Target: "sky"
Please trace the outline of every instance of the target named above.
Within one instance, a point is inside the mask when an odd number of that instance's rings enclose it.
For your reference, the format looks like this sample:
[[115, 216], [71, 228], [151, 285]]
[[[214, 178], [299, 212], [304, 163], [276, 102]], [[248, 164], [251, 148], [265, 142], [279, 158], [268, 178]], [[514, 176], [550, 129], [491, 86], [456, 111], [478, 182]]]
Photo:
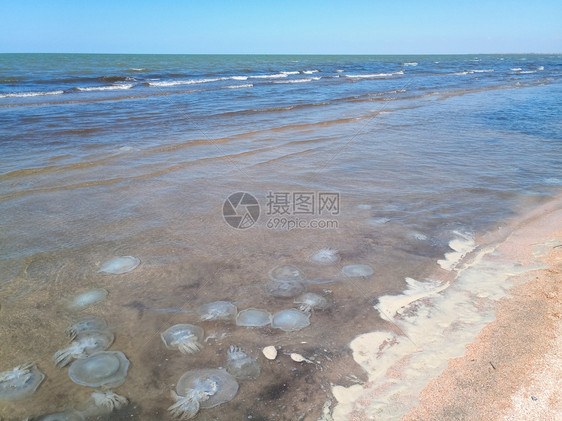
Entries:
[[189, 0], [111, 0], [84, 1], [70, 0], [3, 0], [0, 6], [0, 52], [138, 53], [241, 54], [451, 54], [474, 53], [562, 53], [562, 0], [473, 0], [469, 1], [379, 0], [320, 1], [218, 0], [193, 1]]

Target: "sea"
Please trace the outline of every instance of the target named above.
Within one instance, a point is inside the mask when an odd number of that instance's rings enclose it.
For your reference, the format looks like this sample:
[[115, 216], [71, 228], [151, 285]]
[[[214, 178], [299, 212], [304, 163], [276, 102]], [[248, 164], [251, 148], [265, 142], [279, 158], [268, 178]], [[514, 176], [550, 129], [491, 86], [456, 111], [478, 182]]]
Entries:
[[[46, 376], [33, 394], [17, 401], [0, 400], [0, 417], [5, 420], [39, 419], [46, 414], [64, 413], [67, 419], [83, 419], [95, 388], [73, 383], [67, 367], [55, 367], [52, 355], [70, 345], [65, 329], [88, 316], [105, 319], [115, 339], [108, 350], [122, 352], [130, 362], [124, 383], [110, 389], [128, 399], [128, 403], [91, 419], [148, 420], [173, 419], [167, 408], [176, 403], [171, 394], [182, 375], [192, 369], [228, 369], [230, 346], [238, 347], [261, 366], [257, 379], [238, 379], [238, 391], [232, 400], [210, 408], [202, 402], [196, 420], [305, 420], [398, 419], [414, 406], [421, 387], [446, 367], [447, 359], [460, 355], [473, 336], [456, 337], [453, 332], [477, 331], [493, 317], [493, 304], [500, 296], [489, 296], [490, 306], [451, 310], [447, 318], [462, 314], [463, 320], [412, 316], [427, 296], [437, 297], [432, 306], [444, 305], [446, 288], [455, 284], [459, 261], [481, 246], [481, 237], [504, 230], [514, 218], [548, 202], [562, 192], [562, 55], [423, 55], [419, 56], [28, 54], [0, 54], [0, 373], [31, 362]], [[238, 326], [235, 320], [202, 320], [199, 307], [218, 301], [231, 302], [239, 312], [253, 308], [269, 311], [274, 322], [261, 327]], [[199, 351], [187, 355], [165, 346], [161, 334], [175, 324], [192, 324], [204, 329]], [[302, 306], [304, 291], [322, 296], [329, 304], [301, 314], [310, 325], [279, 328], [276, 313]], [[105, 262], [124, 255], [139, 259], [140, 265], [127, 273], [109, 274], [100, 270]], [[401, 343], [391, 360], [407, 367], [402, 375], [392, 374], [386, 348]], [[463, 291], [470, 290], [472, 281], [483, 289], [496, 278], [473, 276], [463, 280]], [[358, 403], [362, 391], [380, 381], [392, 384]], [[281, 287], [275, 274], [290, 272], [299, 279]], [[268, 346], [276, 347], [277, 357], [270, 361], [261, 351]], [[407, 366], [413, 355], [428, 355], [427, 361]], [[379, 345], [360, 339], [374, 332]], [[413, 303], [407, 317], [394, 317]], [[359, 406], [367, 418], [353, 417]], [[9, 387], [5, 375], [0, 389]]]

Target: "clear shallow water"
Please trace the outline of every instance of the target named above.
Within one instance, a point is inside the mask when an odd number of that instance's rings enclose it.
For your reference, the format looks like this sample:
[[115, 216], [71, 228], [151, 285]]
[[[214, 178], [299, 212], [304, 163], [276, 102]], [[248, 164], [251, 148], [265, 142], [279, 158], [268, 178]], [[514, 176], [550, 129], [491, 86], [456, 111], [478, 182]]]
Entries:
[[[88, 389], [70, 383], [66, 372], [53, 366], [51, 356], [65, 345], [64, 329], [83, 315], [102, 315], [115, 331], [116, 340], [111, 349], [123, 351], [132, 363], [126, 383], [117, 390], [133, 402], [114, 419], [162, 417], [171, 402], [169, 391], [182, 374], [190, 368], [224, 366], [229, 345], [238, 345], [262, 364], [262, 375], [254, 382], [242, 382], [238, 396], [229, 404], [199, 413], [200, 419], [226, 419], [233, 413], [258, 419], [317, 419], [326, 400], [330, 399], [330, 383], [348, 385], [365, 375], [352, 359], [348, 344], [356, 335], [389, 326], [371, 306], [382, 295], [399, 293], [407, 288], [406, 277], [424, 280], [447, 251], [454, 231], [476, 234], [497, 228], [509, 217], [556, 194], [562, 184], [560, 82], [562, 63], [561, 56], [409, 56], [405, 57], [25, 55], [0, 55], [0, 207], [1, 223], [0, 298], [1, 372], [27, 361], [35, 361], [48, 378], [34, 396], [21, 404], [1, 405], [3, 417], [16, 419], [76, 406], [88, 398]], [[310, 327], [289, 333], [269, 328], [252, 330], [220, 322], [200, 322], [195, 311], [202, 304], [219, 300], [235, 302], [239, 310], [262, 307], [272, 313], [293, 307], [292, 300], [267, 296], [268, 270], [283, 263], [297, 265], [312, 280], [333, 279], [346, 264], [370, 264], [376, 273], [370, 278], [311, 284], [308, 290], [326, 295], [334, 303], [330, 311], [313, 313]], [[274, 215], [267, 215], [267, 192], [327, 192], [340, 194], [339, 215], [289, 215], [293, 220], [326, 219], [336, 221], [339, 229], [268, 229]], [[159, 333], [178, 322], [201, 325], [210, 338], [201, 352], [188, 358], [164, 349]], [[235, 230], [222, 219], [223, 202], [233, 192], [246, 191], [257, 197], [262, 215], [251, 229]], [[142, 264], [131, 274], [108, 276], [97, 273], [101, 263], [117, 255], [140, 257]], [[66, 309], [67, 300], [94, 287], [110, 291], [107, 300], [78, 313]], [[308, 256], [322, 248], [340, 249], [341, 260], [331, 267], [308, 263]], [[270, 344], [283, 347], [278, 362], [269, 363], [259, 351]], [[294, 363], [283, 352], [297, 352], [322, 364]]]

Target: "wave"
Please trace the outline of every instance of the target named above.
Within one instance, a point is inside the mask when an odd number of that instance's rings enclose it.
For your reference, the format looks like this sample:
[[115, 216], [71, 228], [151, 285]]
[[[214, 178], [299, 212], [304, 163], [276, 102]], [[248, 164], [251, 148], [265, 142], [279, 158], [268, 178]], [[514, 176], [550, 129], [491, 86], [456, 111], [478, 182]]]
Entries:
[[135, 85], [131, 84], [123, 84], [119, 85], [115, 85], [96, 87], [78, 87], [74, 89], [77, 91], [98, 91], [119, 90], [123, 90], [132, 88]]
[[282, 78], [289, 76], [285, 73], [277, 73], [279, 74], [261, 75], [255, 75], [247, 76], [250, 78], [269, 79]]
[[517, 72], [520, 74], [528, 74], [537, 73], [537, 70], [529, 70], [527, 71], [523, 71]]
[[345, 75], [345, 77], [352, 78], [368, 78], [385, 77], [389, 77], [395, 75], [400, 75], [405, 74], [403, 70], [391, 73], [380, 73], [374, 74], [354, 75]]
[[152, 87], [166, 87], [184, 85], [198, 84], [205, 83], [216, 82], [225, 79], [223, 78], [211, 78], [209, 79], [201, 79], [179, 80], [166, 81], [154, 82], [147, 82], [146, 85]]
[[494, 69], [486, 69], [480, 70], [476, 69], [478, 70], [468, 70], [456, 72], [448, 74], [449, 75], [464, 75], [478, 73], [483, 73], [494, 72]]
[[313, 70], [306, 70], [302, 72], [305, 74], [311, 74], [319, 72], [320, 71], [315, 69]]
[[286, 84], [301, 83], [310, 82], [312, 81], [322, 79], [319, 77], [315, 77], [313, 78], [306, 78], [296, 79], [281, 81], [275, 81], [272, 83], [277, 84]]
[[510, 68], [511, 71], [520, 71], [523, 69], [521, 68]]
[[246, 88], [250, 88], [254, 86], [253, 84], [244, 84], [242, 85], [232, 85], [223, 87], [223, 89], [233, 89]]
[[416, 66], [419, 64], [416, 62], [405, 62], [407, 63], [402, 63], [402, 66]]
[[95, 79], [95, 80], [108, 83], [125, 82], [133, 81], [136, 79], [126, 76], [102, 76]]
[[35, 92], [10, 93], [8, 94], [0, 94], [0, 98], [14, 98], [35, 97], [40, 96], [59, 95], [64, 94], [64, 91], [60, 90], [56, 90], [58, 91]]

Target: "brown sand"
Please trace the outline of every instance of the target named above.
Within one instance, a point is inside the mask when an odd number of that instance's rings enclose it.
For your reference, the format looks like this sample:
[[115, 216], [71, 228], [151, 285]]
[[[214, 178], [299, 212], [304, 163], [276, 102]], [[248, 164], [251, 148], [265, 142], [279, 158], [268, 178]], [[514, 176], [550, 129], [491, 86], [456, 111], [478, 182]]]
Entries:
[[420, 405], [403, 417], [401, 421], [460, 420], [562, 420], [562, 293], [559, 288], [562, 277], [562, 250], [561, 211], [554, 206], [541, 212], [521, 226], [504, 242], [502, 251], [523, 264], [537, 261], [546, 264], [548, 268], [535, 271], [532, 280], [520, 279], [519, 284], [510, 290], [510, 295], [499, 302], [496, 320], [485, 327], [473, 343], [467, 346], [465, 356], [450, 360], [448, 367], [440, 376], [432, 380], [419, 396]]

